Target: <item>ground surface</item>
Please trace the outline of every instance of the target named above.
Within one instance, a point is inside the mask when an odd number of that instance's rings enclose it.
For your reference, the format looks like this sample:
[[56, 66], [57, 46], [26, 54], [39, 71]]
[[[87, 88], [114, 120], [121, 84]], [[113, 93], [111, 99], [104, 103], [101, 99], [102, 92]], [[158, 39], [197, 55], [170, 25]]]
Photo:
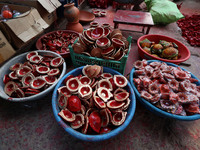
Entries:
[[[177, 150], [181, 149], [196, 150], [200, 149], [200, 120], [190, 122], [173, 120], [159, 117], [150, 112], [138, 102], [135, 114], [129, 126], [120, 134], [113, 138], [106, 141], [94, 143], [84, 142], [74, 138], [72, 136], [65, 132], [63, 128], [59, 126], [54, 117], [51, 106], [51, 93], [49, 96], [41, 100], [29, 103], [11, 103], [0, 99], [0, 150], [42, 150], [40, 149], [49, 150], [59, 150], [94, 149], [98, 150], [103, 149], [128, 149], [135, 150], [133, 149], [141, 150], [152, 149], [169, 150], [173, 149]], [[185, 44], [191, 50], [191, 57], [186, 63], [190, 64], [190, 67], [184, 67], [200, 78], [199, 70], [200, 58], [196, 55], [200, 55], [200, 47], [192, 47], [182, 38], [176, 23], [172, 23], [165, 26], [155, 26], [150, 30], [150, 34], [163, 34], [174, 38]], [[140, 34], [132, 32], [130, 33], [123, 33], [127, 36], [133, 36], [132, 48], [128, 58], [125, 74], [129, 73], [135, 60], [139, 59], [136, 42], [137, 38], [141, 36]], [[183, 1], [177, 1], [178, 4], [182, 2], [181, 13], [188, 14], [200, 13], [200, 0], [191, 0], [189, 1], [185, 0]], [[113, 27], [113, 17], [115, 10], [110, 9], [107, 16], [104, 18], [96, 18], [100, 23], [105, 22], [109, 22]], [[69, 60], [66, 60], [68, 68], [72, 69], [72, 65]], [[83, 26], [87, 28], [87, 25]]]

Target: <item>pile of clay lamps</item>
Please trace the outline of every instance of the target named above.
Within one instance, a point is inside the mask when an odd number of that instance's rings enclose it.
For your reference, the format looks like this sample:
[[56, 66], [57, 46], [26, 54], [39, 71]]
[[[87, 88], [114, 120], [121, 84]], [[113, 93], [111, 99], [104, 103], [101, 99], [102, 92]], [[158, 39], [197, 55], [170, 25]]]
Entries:
[[123, 56], [127, 54], [128, 50], [129, 43], [126, 38], [122, 35], [122, 32], [118, 29], [111, 29], [109, 24], [105, 23], [100, 26], [99, 26], [98, 22], [91, 22], [91, 27], [88, 29], [83, 31], [83, 33], [79, 35], [79, 38], [77, 43], [73, 44], [73, 49], [75, 53], [79, 54], [83, 54], [88, 56], [106, 59], [111, 60], [120, 61]]
[[107, 133], [120, 126], [125, 122], [127, 116], [127, 112], [130, 104], [131, 103], [129, 91], [127, 91], [128, 82], [126, 78], [122, 75], [113, 75], [109, 73], [103, 73], [103, 67], [96, 65], [86, 65], [82, 70], [82, 74], [77, 74], [76, 76], [72, 75], [67, 76], [63, 81], [64, 86], [57, 89], [58, 96], [57, 103], [61, 110], [58, 114], [70, 127], [84, 134], [90, 134], [94, 135], [99, 134], [103, 134]]

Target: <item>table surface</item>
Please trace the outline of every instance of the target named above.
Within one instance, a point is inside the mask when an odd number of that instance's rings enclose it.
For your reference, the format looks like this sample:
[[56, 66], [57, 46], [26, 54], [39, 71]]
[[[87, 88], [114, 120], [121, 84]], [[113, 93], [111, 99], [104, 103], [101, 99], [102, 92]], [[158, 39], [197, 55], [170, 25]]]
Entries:
[[115, 14], [113, 22], [116, 23], [132, 24], [133, 25], [142, 25], [153, 26], [154, 24], [151, 14], [148, 12], [133, 11], [125, 10], [117, 10], [116, 14]]

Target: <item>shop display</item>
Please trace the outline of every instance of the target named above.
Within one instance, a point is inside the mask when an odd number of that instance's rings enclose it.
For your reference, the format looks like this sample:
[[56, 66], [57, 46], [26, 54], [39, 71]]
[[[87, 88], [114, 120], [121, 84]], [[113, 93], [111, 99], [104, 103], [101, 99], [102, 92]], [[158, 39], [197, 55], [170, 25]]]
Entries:
[[177, 40], [170, 37], [164, 35], [154, 34], [150, 34], [148, 35], [144, 35], [142, 36], [137, 40], [138, 52], [141, 58], [146, 59], [151, 59], [158, 60], [166, 62], [170, 62], [172, 63], [179, 64], [189, 59], [191, 54], [189, 49], [181, 42]]
[[64, 58], [69, 57], [70, 55], [69, 49], [68, 47], [69, 45], [74, 43], [74, 42], [77, 38], [79, 34], [77, 32], [68, 30], [58, 30], [60, 31], [56, 31], [50, 32], [44, 35], [38, 39], [36, 45], [37, 49], [42, 50], [49, 50], [55, 52], [59, 54]]
[[[54, 91], [54, 96], [52, 101], [53, 105], [53, 109], [56, 119], [63, 127], [68, 132], [72, 135], [78, 138], [83, 140], [94, 141], [104, 140], [109, 138], [117, 134], [125, 128], [128, 124], [130, 120], [133, 116], [135, 109], [135, 99], [134, 94], [128, 81], [125, 77], [116, 71], [106, 67], [102, 67], [97, 65], [86, 65], [86, 66], [77, 68], [73, 70], [64, 76], [59, 82], [57, 87]], [[129, 114], [127, 117], [127, 113]]]
[[21, 55], [15, 57], [8, 62], [0, 68], [1, 73], [2, 71], [1, 77], [3, 81], [1, 81], [2, 85], [1, 86], [1, 97], [7, 100], [23, 102], [24, 101], [35, 100], [43, 97], [44, 96], [53, 89], [60, 78], [62, 78], [65, 73], [66, 69], [66, 65], [63, 58], [59, 55], [55, 53], [50, 51], [45, 51], [40, 50], [36, 51], [33, 51], [21, 54]]
[[77, 129], [81, 128], [82, 133], [88, 134], [88, 126], [90, 126], [97, 134], [101, 134], [109, 132], [113, 129], [112, 125], [119, 126], [124, 123], [127, 114], [126, 110], [129, 106], [130, 102], [129, 93], [123, 88], [127, 86], [127, 80], [124, 76], [120, 75], [112, 75], [108, 73], [102, 74], [103, 68], [96, 65], [92, 66], [88, 65], [83, 68], [81, 75], [75, 76], [68, 76], [65, 81], [65, 86], [60, 87], [58, 90], [59, 95], [58, 102], [59, 105], [62, 110], [58, 115], [61, 116], [64, 120], [68, 122], [73, 129]]
[[[51, 85], [55, 83], [55, 82], [59, 76], [61, 67], [60, 69], [59, 67], [63, 64], [64, 61], [62, 57], [58, 57], [52, 58], [54, 57], [43, 56], [39, 55], [36, 51], [32, 52], [31, 52], [26, 55], [27, 61], [23, 63], [17, 63], [11, 66], [10, 67], [11, 72], [10, 73], [5, 75], [4, 77], [4, 81], [3, 81], [5, 85], [4, 90], [7, 95], [14, 98], [19, 98], [31, 96], [37, 94], [46, 89]], [[57, 72], [56, 74], [54, 73]]]
[[178, 46], [173, 42], [169, 42], [164, 40], [160, 40], [159, 43], [155, 43], [154, 41], [149, 41], [147, 38], [142, 41], [140, 41], [140, 45], [143, 49], [144, 50], [148, 53], [157, 57], [160, 57], [166, 59], [171, 59], [176, 60], [181, 57], [179, 52], [178, 50]]
[[98, 22], [92, 22], [89, 24], [93, 27], [83, 31], [83, 33], [79, 35], [79, 39], [77, 39], [73, 45], [69, 47], [72, 60], [74, 66], [76, 67], [89, 64], [95, 64], [102, 65], [106, 67], [109, 67], [118, 71], [121, 73], [124, 73], [126, 61], [131, 47], [131, 41], [132, 37], [128, 37], [127, 39], [123, 36], [121, 31], [118, 29], [111, 29], [109, 24], [105, 23], [103, 23], [100, 27]]
[[[200, 94], [200, 87], [199, 80], [193, 75], [184, 69], [183, 69], [176, 65], [170, 63], [166, 63], [159, 61], [149, 61], [143, 60], [141, 61], [139, 60], [134, 63], [134, 68], [131, 72], [131, 76], [130, 81], [137, 93], [140, 101], [147, 101], [152, 104], [144, 103], [150, 107], [152, 111], [157, 111], [158, 114], [165, 110], [166, 113], [170, 113], [173, 115], [168, 115], [164, 113], [165, 116], [174, 118], [178, 119], [187, 120], [187, 118], [191, 116], [188, 120], [192, 120], [196, 118], [195, 114], [200, 114], [199, 102]], [[183, 118], [179, 117], [176, 118], [176, 114], [184, 117]], [[161, 110], [155, 110], [154, 106], [155, 107]]]
[[72, 1], [64, 0], [35, 0], [31, 1], [17, 0], [5, 0], [0, 3], [0, 27], [2, 34], [0, 38], [0, 113], [0, 124], [1, 132], [0, 149], [54, 149], [58, 150], [67, 149], [166, 149], [200, 149], [199, 139], [200, 135], [199, 125], [200, 121], [200, 85], [199, 74], [200, 54], [199, 50], [200, 22], [200, 4], [196, 0], [188, 1], [175, 1], [171, 8], [167, 10], [169, 0], [87, 0]]

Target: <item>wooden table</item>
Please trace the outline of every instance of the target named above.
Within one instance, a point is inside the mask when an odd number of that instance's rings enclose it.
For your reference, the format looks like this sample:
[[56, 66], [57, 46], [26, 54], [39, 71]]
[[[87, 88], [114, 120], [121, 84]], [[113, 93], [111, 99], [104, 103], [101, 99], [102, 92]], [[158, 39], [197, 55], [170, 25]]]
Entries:
[[[114, 28], [118, 28], [119, 24], [125, 24], [141, 26], [143, 27], [142, 29], [142, 33], [144, 34], [148, 34], [150, 30], [150, 29], [154, 24], [151, 14], [148, 12], [133, 11], [125, 10], [117, 10], [116, 14], [115, 14], [113, 22], [114, 22]], [[145, 27], [147, 27], [146, 31], [145, 32]]]

